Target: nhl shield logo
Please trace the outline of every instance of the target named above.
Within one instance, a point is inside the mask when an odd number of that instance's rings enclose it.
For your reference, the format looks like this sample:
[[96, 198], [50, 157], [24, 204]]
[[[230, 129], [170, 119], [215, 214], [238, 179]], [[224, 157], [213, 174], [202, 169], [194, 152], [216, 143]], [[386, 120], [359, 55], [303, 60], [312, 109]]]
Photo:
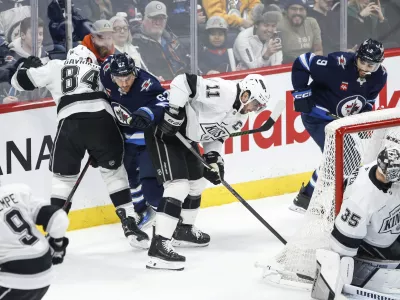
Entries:
[[111, 106], [113, 108], [114, 114], [118, 122], [123, 126], [129, 126], [132, 119], [130, 111], [126, 108], [118, 103], [112, 101]]

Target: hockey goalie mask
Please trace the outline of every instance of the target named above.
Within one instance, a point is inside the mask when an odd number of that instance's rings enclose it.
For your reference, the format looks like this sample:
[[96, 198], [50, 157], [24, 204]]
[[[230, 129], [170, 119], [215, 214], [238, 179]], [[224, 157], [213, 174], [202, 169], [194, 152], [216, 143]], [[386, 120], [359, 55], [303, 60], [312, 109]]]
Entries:
[[97, 59], [95, 55], [86, 47], [82, 45], [80, 45], [76, 47], [69, 50], [67, 56], [66, 60], [73, 59], [83, 60], [94, 64], [97, 64]]
[[266, 108], [267, 105], [270, 98], [270, 94], [269, 93], [266, 85], [263, 76], [256, 74], [252, 74], [247, 76], [242, 80], [238, 84], [240, 91], [239, 98], [241, 102], [241, 105], [238, 111], [242, 114], [246, 114], [250, 112], [254, 112], [258, 113]]
[[400, 181], [400, 151], [396, 148], [386, 148], [380, 152], [377, 159], [378, 171], [385, 176], [386, 181], [391, 182], [396, 182]]

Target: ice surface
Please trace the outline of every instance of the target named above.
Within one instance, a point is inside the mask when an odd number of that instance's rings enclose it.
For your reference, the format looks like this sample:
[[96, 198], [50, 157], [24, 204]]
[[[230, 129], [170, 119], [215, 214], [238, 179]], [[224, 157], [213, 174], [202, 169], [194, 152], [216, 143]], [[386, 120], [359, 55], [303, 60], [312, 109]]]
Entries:
[[[196, 226], [211, 235], [211, 242], [208, 247], [191, 249], [177, 248], [178, 252], [186, 256], [186, 267], [184, 271], [162, 271], [146, 269], [147, 251], [132, 250], [125, 238], [119, 224], [110, 225], [69, 232], [70, 244], [64, 264], [56, 267], [56, 278], [44, 299], [55, 300], [87, 299], [94, 300], [128, 299], [199, 300], [261, 300], [270, 299], [299, 300], [312, 299], [307, 292], [283, 289], [265, 284], [261, 279], [262, 270], [254, 267], [255, 261], [263, 261], [279, 252], [283, 245], [254, 217], [239, 203], [202, 209], [199, 214]], [[288, 209], [295, 193], [248, 202], [285, 238], [293, 234], [301, 221], [303, 216]]]

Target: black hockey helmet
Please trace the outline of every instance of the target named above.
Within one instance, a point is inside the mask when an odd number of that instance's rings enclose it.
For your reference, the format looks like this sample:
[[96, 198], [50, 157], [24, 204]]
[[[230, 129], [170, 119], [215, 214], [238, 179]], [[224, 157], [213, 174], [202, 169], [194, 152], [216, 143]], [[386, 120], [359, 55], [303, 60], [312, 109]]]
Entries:
[[382, 44], [382, 43], [372, 39], [367, 39], [361, 44], [356, 52], [356, 58], [359, 58], [364, 61], [380, 64], [384, 59], [384, 48]]
[[137, 71], [134, 60], [126, 53], [122, 53], [120, 54], [115, 54], [111, 59], [110, 67], [110, 71], [113, 76], [122, 77], [132, 74], [136, 77], [137, 77]]
[[388, 182], [396, 182], [400, 181], [400, 151], [396, 146], [391, 148], [386, 148], [381, 151], [378, 155], [377, 160], [377, 164], [379, 172], [383, 174]]

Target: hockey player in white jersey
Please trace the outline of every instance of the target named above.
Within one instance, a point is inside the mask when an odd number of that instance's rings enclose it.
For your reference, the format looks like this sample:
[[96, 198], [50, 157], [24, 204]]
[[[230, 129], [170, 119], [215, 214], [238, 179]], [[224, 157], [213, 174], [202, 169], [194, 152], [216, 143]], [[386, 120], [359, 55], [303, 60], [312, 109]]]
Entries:
[[[157, 210], [155, 231], [148, 254], [150, 258], [146, 268], [183, 270], [185, 258], [174, 251], [173, 246], [207, 246], [210, 241], [210, 236], [194, 227], [195, 220], [201, 203], [201, 195], [206, 183], [203, 177], [214, 184], [219, 184], [224, 176], [224, 162], [221, 156], [223, 143], [228, 138], [229, 134], [240, 130], [245, 123], [249, 113], [261, 111], [266, 107], [270, 96], [263, 77], [259, 75], [250, 75], [238, 83], [218, 78], [205, 79], [195, 75], [183, 74], [176, 77], [170, 84], [170, 94], [169, 107], [165, 111], [164, 120], [158, 125], [145, 133], [146, 144], [151, 154], [154, 166], [157, 172], [158, 178], [164, 185], [164, 193]], [[197, 147], [197, 142], [201, 142], [204, 149], [204, 159], [215, 168], [211, 171], [204, 168], [200, 162], [182, 143], [175, 135], [178, 131]]]
[[[131, 200], [129, 185], [126, 171], [122, 163], [123, 155], [123, 139], [114, 118], [114, 114], [99, 78], [100, 69], [95, 56], [90, 50], [80, 44], [69, 51], [65, 61], [57, 60], [51, 60], [44, 66], [33, 57], [28, 58], [13, 76], [11, 83], [18, 90], [32, 90], [39, 87], [46, 87], [51, 93], [57, 105], [57, 112], [58, 128], [56, 133], [50, 161], [50, 169], [53, 173], [51, 203], [60, 207], [64, 205], [79, 175], [82, 160], [87, 150], [91, 158], [92, 165], [98, 166], [109, 193], [112, 202], [116, 208], [116, 212], [121, 220], [124, 233], [133, 247], [148, 248], [149, 240], [147, 234], [140, 230], [136, 224], [139, 217], [134, 210]], [[65, 210], [69, 211], [71, 204]]]
[[[375, 292], [394, 293], [400, 294], [400, 270], [390, 270], [400, 267], [400, 261], [400, 146], [386, 148], [379, 153], [376, 162], [363, 166], [353, 172], [351, 176], [346, 179], [344, 196], [340, 212], [335, 220], [334, 226], [330, 238], [330, 250], [317, 250], [317, 277], [314, 283], [312, 295], [315, 299], [328, 300], [334, 294], [340, 294], [345, 283], [358, 287], [365, 288]], [[371, 299], [391, 299], [381, 295]]]
[[[52, 265], [62, 263], [68, 244], [68, 239], [65, 235], [69, 222], [66, 212], [55, 205], [50, 205], [32, 196], [30, 188], [23, 184], [11, 184], [0, 187], [0, 300], [15, 300], [19, 299], [40, 300], [46, 293], [51, 283], [52, 277]], [[48, 234], [48, 239], [37, 230], [36, 225], [41, 225]]]

